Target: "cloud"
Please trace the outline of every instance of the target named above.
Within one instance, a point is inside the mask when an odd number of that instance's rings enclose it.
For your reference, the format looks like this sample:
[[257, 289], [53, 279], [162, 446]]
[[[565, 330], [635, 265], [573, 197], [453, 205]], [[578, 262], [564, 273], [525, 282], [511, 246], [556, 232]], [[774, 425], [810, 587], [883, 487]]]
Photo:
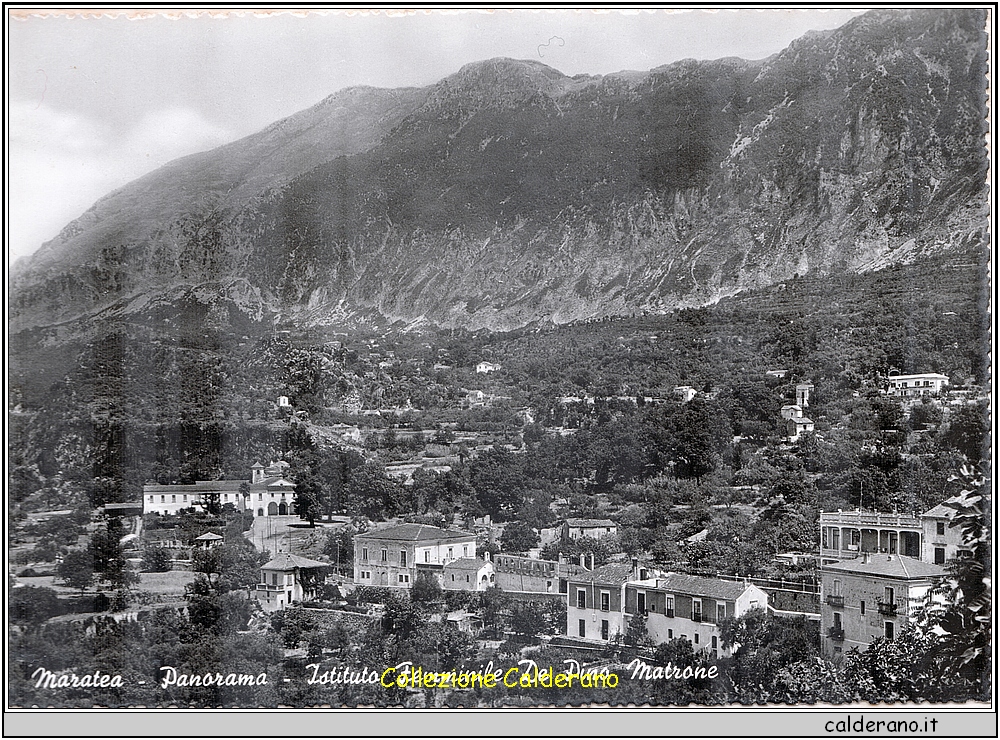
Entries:
[[160, 165], [181, 156], [217, 147], [232, 140], [233, 136], [230, 131], [211, 122], [198, 112], [189, 108], [175, 107], [146, 114], [129, 134], [125, 143], [126, 149], [140, 161], [146, 160]]
[[122, 135], [117, 135], [87, 116], [46, 106], [12, 101], [10, 108], [9, 173], [10, 177], [8, 261], [32, 253], [105, 194], [178, 157], [216, 147], [231, 140], [232, 134], [190, 108], [171, 108], [148, 113]]

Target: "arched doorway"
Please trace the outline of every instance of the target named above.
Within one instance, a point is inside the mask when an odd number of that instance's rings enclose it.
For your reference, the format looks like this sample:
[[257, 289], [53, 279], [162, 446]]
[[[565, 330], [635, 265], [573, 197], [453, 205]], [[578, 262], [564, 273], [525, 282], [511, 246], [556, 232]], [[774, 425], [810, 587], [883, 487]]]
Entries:
[[264, 516], [264, 511], [262, 508], [258, 508], [257, 511], [257, 516], [262, 517]]
[[278, 511], [278, 506], [273, 502], [269, 502], [267, 509], [267, 516], [273, 516], [277, 515]]
[[281, 502], [278, 508], [278, 514], [283, 516], [288, 514], [288, 508], [286, 502]]

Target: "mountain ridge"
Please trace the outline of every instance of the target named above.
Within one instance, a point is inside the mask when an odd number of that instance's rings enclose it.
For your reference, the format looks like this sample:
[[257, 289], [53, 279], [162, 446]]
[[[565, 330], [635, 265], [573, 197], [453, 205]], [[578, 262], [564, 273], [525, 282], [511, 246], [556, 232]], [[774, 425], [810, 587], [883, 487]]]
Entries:
[[[171, 163], [102, 199], [19, 270], [13, 281], [11, 309], [13, 329], [107, 316], [142, 318], [147, 308], [197, 294], [208, 312], [236, 311], [254, 322], [334, 323], [374, 311], [393, 321], [425, 320], [446, 327], [509, 329], [539, 320], [566, 321], [701, 305], [801, 273], [871, 269], [939, 250], [978, 250], [986, 243], [982, 100], [986, 57], [979, 12], [951, 10], [872, 11], [833, 31], [806, 35], [766, 60], [682, 60], [644, 72], [570, 77], [538, 61], [500, 58], [475, 62], [425, 89], [348, 88], [243, 140]], [[210, 285], [227, 286], [211, 298]]]

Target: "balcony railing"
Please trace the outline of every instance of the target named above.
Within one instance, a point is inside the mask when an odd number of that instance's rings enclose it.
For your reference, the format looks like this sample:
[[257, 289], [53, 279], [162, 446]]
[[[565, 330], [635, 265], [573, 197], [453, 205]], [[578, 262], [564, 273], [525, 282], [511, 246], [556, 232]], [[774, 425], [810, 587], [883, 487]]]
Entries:
[[673, 609], [666, 609], [665, 612], [666, 617], [671, 618], [675, 617], [675, 610]]
[[844, 632], [843, 628], [834, 627], [830, 627], [827, 631], [827, 636], [833, 640], [842, 641], [844, 638]]
[[895, 616], [898, 612], [898, 604], [894, 602], [878, 602], [878, 608], [879, 614], [887, 616]]
[[696, 613], [692, 613], [691, 620], [697, 622], [701, 622], [703, 621], [703, 617], [702, 613], [694, 612]]
[[826, 600], [827, 604], [834, 607], [844, 607], [845, 600], [843, 595], [827, 595]]

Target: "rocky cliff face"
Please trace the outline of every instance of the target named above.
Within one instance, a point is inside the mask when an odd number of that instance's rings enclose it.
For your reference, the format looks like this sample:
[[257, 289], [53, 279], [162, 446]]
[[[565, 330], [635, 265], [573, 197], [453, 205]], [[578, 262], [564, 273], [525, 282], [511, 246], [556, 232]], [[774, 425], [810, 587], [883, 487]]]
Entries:
[[195, 302], [224, 325], [228, 315], [258, 322], [275, 316], [318, 325], [376, 312], [391, 320], [424, 319], [443, 326], [507, 329], [538, 320], [562, 321], [703, 304], [800, 273], [874, 269], [942, 250], [976, 250], [986, 243], [986, 154], [983, 144], [986, 53], [981, 10], [872, 11], [833, 32], [808, 34], [768, 61], [684, 61], [643, 73], [570, 78], [540, 63], [499, 59], [473, 64], [429, 88], [418, 90], [349, 89], [237, 143], [172, 163], [103, 199], [18, 269], [12, 288], [11, 325], [14, 330], [102, 316], [149, 317]]

